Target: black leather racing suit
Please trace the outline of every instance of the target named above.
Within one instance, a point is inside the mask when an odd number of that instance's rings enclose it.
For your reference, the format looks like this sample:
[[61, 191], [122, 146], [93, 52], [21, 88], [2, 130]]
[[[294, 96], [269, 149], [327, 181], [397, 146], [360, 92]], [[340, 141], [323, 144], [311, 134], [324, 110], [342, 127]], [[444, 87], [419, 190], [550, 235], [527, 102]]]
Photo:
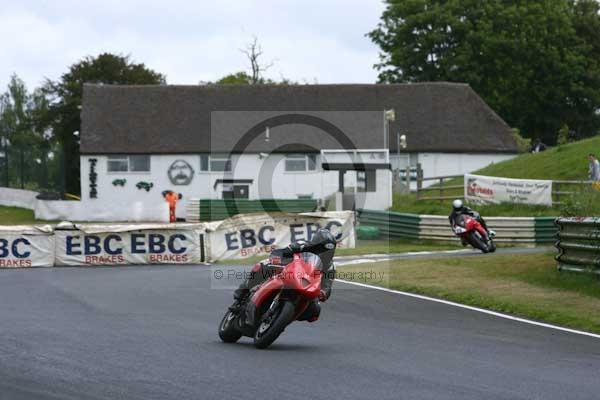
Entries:
[[458, 210], [454, 208], [452, 212], [449, 216], [449, 221], [452, 228], [456, 223], [456, 218], [461, 215], [468, 215], [476, 219], [489, 234], [489, 230], [486, 223], [479, 213], [473, 210], [468, 207], [464, 206]]
[[[337, 243], [332, 234], [327, 229], [320, 229], [313, 236], [309, 242], [299, 242], [293, 243], [285, 248], [273, 250], [269, 259], [257, 264], [250, 274], [249, 278], [244, 281], [234, 293], [234, 298], [238, 301], [243, 300], [249, 293], [251, 289], [261, 284], [278, 271], [281, 266], [289, 264], [292, 261], [294, 252], [298, 252], [301, 247], [301, 252], [309, 252], [319, 256], [323, 264], [321, 282], [321, 290], [325, 293], [320, 301], [325, 301], [330, 297], [332, 289], [332, 285], [335, 278], [335, 268], [333, 260]], [[317, 319], [320, 313], [320, 308], [319, 301], [315, 299], [298, 319], [303, 320], [313, 321]], [[279, 259], [277, 265], [272, 264], [268, 261], [275, 258]]]

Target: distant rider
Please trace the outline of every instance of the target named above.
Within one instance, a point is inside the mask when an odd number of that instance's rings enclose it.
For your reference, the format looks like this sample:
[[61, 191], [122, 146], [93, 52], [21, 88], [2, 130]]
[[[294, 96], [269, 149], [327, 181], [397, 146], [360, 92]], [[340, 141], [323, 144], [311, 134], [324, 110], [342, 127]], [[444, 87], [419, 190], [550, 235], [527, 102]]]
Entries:
[[277, 259], [278, 265], [271, 264], [266, 260], [255, 265], [251, 272], [249, 278], [244, 281], [234, 293], [234, 298], [237, 302], [237, 307], [249, 294], [251, 289], [265, 282], [279, 268], [288, 264], [292, 261], [294, 252], [298, 252], [299, 248], [303, 252], [309, 252], [318, 255], [322, 262], [321, 291], [318, 300], [313, 301], [299, 319], [311, 322], [315, 321], [320, 316], [320, 307], [319, 302], [325, 302], [331, 295], [333, 281], [335, 278], [335, 267], [333, 262], [333, 258], [337, 244], [336, 240], [329, 230], [325, 229], [320, 229], [314, 233], [310, 241], [300, 241], [292, 243], [285, 248], [273, 250], [270, 260]]
[[[456, 225], [456, 220], [458, 216], [463, 215], [468, 215], [476, 219], [488, 233], [488, 237], [483, 239], [489, 242], [489, 238], [495, 236], [495, 232], [487, 227], [486, 223], [481, 216], [477, 211], [471, 209], [463, 204], [462, 200], [457, 199], [452, 202], [452, 212], [449, 216], [449, 221], [452, 228]], [[464, 238], [461, 238], [463, 246], [468, 245]]]

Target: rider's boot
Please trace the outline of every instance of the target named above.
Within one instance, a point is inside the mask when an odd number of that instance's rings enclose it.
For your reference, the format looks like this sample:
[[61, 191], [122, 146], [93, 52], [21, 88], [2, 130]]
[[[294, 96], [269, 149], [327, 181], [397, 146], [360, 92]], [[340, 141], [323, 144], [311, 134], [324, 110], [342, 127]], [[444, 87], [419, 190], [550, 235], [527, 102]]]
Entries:
[[233, 295], [234, 299], [238, 301], [242, 301], [248, 294], [249, 293], [249, 289], [248, 288], [244, 286], [245, 287], [239, 287], [239, 288], [235, 290]]
[[492, 243], [492, 240], [496, 234], [495, 231], [492, 230], [488, 230], [487, 233], [486, 244], [487, 242], [488, 246]]

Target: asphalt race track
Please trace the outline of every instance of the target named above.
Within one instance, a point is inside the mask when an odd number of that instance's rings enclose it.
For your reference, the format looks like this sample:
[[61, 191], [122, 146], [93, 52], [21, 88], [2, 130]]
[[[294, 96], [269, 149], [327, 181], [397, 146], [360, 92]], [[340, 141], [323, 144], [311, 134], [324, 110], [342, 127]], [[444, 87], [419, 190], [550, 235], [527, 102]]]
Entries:
[[337, 283], [331, 300], [325, 304], [321, 322], [293, 324], [268, 351], [255, 350], [247, 338], [234, 345], [221, 343], [216, 333], [218, 323], [231, 298], [231, 291], [211, 288], [211, 268], [202, 266], [155, 266], [151, 267], [22, 269], [0, 271], [0, 399], [367, 399], [600, 399], [600, 339], [539, 327], [433, 302]]

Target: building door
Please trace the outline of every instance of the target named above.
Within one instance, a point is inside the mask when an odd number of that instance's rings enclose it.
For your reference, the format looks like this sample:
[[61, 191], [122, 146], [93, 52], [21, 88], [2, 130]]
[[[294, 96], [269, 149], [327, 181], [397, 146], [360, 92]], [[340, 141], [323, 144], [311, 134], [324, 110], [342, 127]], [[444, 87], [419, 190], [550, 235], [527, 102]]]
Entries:
[[249, 197], [249, 186], [247, 185], [234, 185], [234, 198], [239, 199], [248, 199]]
[[230, 186], [229, 185], [225, 186], [222, 192], [222, 199], [249, 199], [249, 185], [234, 185]]

